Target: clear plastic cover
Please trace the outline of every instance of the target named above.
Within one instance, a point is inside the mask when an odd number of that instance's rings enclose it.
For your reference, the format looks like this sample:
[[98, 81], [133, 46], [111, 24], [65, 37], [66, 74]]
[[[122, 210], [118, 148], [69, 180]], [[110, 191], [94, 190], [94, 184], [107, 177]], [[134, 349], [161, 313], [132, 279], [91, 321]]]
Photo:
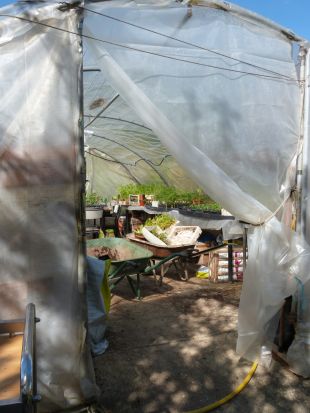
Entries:
[[79, 123], [80, 114], [79, 101], [79, 73], [82, 61], [80, 37], [38, 24], [52, 25], [68, 31], [77, 31], [80, 17], [75, 10], [59, 11], [57, 3], [23, 2], [1, 9], [1, 15], [20, 16], [36, 23], [9, 17], [0, 17], [0, 51], [1, 55], [0, 64], [0, 210], [0, 319], [12, 319], [24, 316], [27, 303], [34, 302], [40, 322], [37, 326], [38, 392], [43, 397], [38, 406], [40, 412], [51, 412], [75, 405], [83, 404], [96, 393], [92, 367], [85, 344], [87, 312], [86, 306], [84, 260], [81, 239], [81, 212], [80, 208], [81, 190], [80, 172], [82, 164]]
[[[240, 305], [238, 349], [239, 353], [251, 359], [259, 357], [262, 345], [269, 345], [275, 334], [277, 315], [285, 297], [297, 289], [296, 277], [307, 280], [308, 245], [298, 236], [292, 233], [287, 220], [281, 221], [282, 209], [285, 217], [290, 206], [289, 196], [295, 183], [296, 159], [300, 142], [301, 108], [301, 90], [294, 55], [295, 45], [284, 32], [271, 24], [251, 15], [239, 14], [237, 9], [227, 7], [228, 11], [208, 6], [213, 2], [200, 2], [203, 7], [189, 7], [170, 3], [169, 7], [120, 2], [114, 1], [88, 7], [85, 20], [85, 35], [104, 41], [86, 39], [87, 49], [95, 66], [101, 70], [99, 74], [136, 114], [136, 121], [150, 128], [173, 157], [207, 193], [240, 220], [254, 225], [249, 243], [249, 258]], [[132, 138], [133, 145], [139, 147], [139, 142]]]

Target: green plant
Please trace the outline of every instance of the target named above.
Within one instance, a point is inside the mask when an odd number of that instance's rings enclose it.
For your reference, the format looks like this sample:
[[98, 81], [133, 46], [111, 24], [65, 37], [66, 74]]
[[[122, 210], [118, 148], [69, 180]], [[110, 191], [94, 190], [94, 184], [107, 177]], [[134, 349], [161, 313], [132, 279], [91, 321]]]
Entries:
[[137, 192], [137, 189], [138, 185], [134, 184], [126, 184], [128, 185], [123, 185], [118, 188], [118, 198], [122, 200], [126, 200], [128, 199], [130, 194], [138, 194], [141, 192]]
[[138, 235], [144, 235], [142, 233], [143, 225], [140, 225], [139, 227], [134, 230], [134, 233]]
[[87, 193], [85, 199], [86, 206], [96, 205], [102, 203], [103, 199], [99, 194], [95, 193]]
[[145, 222], [145, 226], [157, 226], [161, 229], [164, 230], [168, 228], [176, 222], [176, 220], [170, 216], [166, 214], [160, 214], [162, 215], [157, 215], [153, 218], [150, 218]]
[[196, 205], [192, 205], [191, 208], [191, 209], [204, 212], [217, 212], [217, 213], [221, 212], [221, 206], [218, 204], [214, 202], [210, 202], [210, 203]]
[[138, 194], [153, 195], [155, 200], [160, 201], [160, 202], [173, 207], [177, 204], [190, 205], [194, 203], [203, 204], [215, 204], [214, 201], [199, 188], [193, 191], [187, 191], [178, 189], [173, 186], [164, 186], [166, 185], [155, 183], [157, 184], [133, 184], [123, 185], [118, 188], [118, 199], [128, 200], [130, 194]]
[[164, 233], [159, 233], [156, 229], [152, 229], [150, 232], [158, 238], [165, 243], [167, 243], [167, 235]]

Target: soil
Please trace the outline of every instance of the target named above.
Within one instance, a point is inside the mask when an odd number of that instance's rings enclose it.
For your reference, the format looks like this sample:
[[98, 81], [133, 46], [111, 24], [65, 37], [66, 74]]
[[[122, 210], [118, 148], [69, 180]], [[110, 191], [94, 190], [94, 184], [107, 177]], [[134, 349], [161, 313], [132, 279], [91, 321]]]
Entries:
[[128, 254], [121, 254], [121, 252], [115, 248], [101, 247], [90, 247], [92, 248], [87, 248], [87, 255], [95, 257], [100, 259], [101, 258], [107, 256], [113, 261], [118, 261], [126, 258]]
[[[103, 355], [94, 359], [97, 382], [101, 393], [100, 400], [100, 411], [107, 413], [177, 413], [184, 412], [207, 405], [223, 397], [233, 390], [246, 376], [251, 366], [250, 362], [239, 358], [235, 351], [237, 335], [238, 306], [241, 288], [241, 283], [231, 283], [212, 284], [208, 280], [192, 277], [186, 282], [180, 280], [178, 274], [170, 272], [165, 278], [162, 287], [156, 284], [153, 276], [142, 277], [142, 301], [136, 301], [126, 279], [115, 288], [108, 323], [107, 339], [109, 340], [109, 349]], [[216, 411], [227, 413], [283, 413], [287, 412], [306, 413], [310, 412], [310, 381], [297, 377], [274, 360], [270, 370], [259, 366], [251, 381], [243, 392], [227, 404]]]

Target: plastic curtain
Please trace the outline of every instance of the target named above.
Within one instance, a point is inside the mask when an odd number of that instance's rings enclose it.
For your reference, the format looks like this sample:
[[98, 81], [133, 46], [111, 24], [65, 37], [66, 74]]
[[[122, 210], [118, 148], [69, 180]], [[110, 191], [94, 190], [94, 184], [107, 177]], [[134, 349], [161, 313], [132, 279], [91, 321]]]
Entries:
[[[79, 74], [82, 60], [80, 38], [39, 24], [51, 25], [66, 30], [77, 32], [80, 16], [75, 10], [59, 11], [57, 3], [22, 2], [1, 9], [0, 24], [0, 89], [1, 93], [0, 110], [0, 268], [0, 319], [23, 318], [27, 303], [32, 302], [36, 305], [37, 316], [42, 320], [37, 325], [38, 392], [43, 397], [38, 406], [40, 412], [51, 412], [82, 404], [93, 397], [96, 392], [92, 367], [85, 344], [87, 311], [86, 306], [84, 260], [81, 247], [81, 172], [82, 161], [80, 142]], [[35, 22], [33, 23], [7, 16], [18, 16]]]
[[[116, 2], [87, 7], [119, 20], [88, 12], [85, 19], [85, 34], [105, 41], [87, 40], [87, 46], [102, 76], [135, 112], [142, 122], [152, 130], [178, 162], [207, 193], [240, 220], [254, 224], [249, 247], [249, 260], [240, 305], [238, 351], [250, 359], [258, 358], [262, 344], [270, 344], [270, 339], [275, 332], [275, 319], [285, 297], [297, 289], [296, 276], [306, 280], [309, 276], [305, 268], [308, 257], [308, 246], [276, 217], [276, 210], [288, 209], [290, 192], [295, 183], [295, 166], [299, 143], [301, 119], [301, 92], [293, 52], [293, 42], [279, 30], [249, 15], [206, 7], [186, 7], [170, 3], [170, 7]], [[167, 37], [167, 35], [187, 42], [186, 44]]]
[[128, 183], [155, 183], [173, 185], [187, 190], [196, 189], [197, 185], [188, 177], [184, 170], [168, 152], [158, 138], [137, 116], [135, 112], [113, 88], [103, 78], [101, 73], [97, 71], [88, 71], [88, 68], [97, 68], [93, 65], [87, 45], [85, 45], [84, 70], [84, 123], [86, 130], [85, 138], [87, 162], [90, 184], [88, 190], [104, 194], [108, 199], [117, 194], [117, 190], [120, 185]]

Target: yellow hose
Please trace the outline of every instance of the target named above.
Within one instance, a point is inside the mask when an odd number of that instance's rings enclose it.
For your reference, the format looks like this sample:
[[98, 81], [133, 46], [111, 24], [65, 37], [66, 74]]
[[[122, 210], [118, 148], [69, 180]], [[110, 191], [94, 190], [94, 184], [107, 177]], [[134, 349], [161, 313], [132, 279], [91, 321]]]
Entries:
[[236, 396], [238, 394], [244, 389], [251, 379], [259, 363], [255, 362], [254, 362], [249, 372], [241, 384], [233, 391], [223, 398], [209, 405], [193, 410], [186, 412], [187, 413], [204, 413], [209, 412], [226, 403]]

